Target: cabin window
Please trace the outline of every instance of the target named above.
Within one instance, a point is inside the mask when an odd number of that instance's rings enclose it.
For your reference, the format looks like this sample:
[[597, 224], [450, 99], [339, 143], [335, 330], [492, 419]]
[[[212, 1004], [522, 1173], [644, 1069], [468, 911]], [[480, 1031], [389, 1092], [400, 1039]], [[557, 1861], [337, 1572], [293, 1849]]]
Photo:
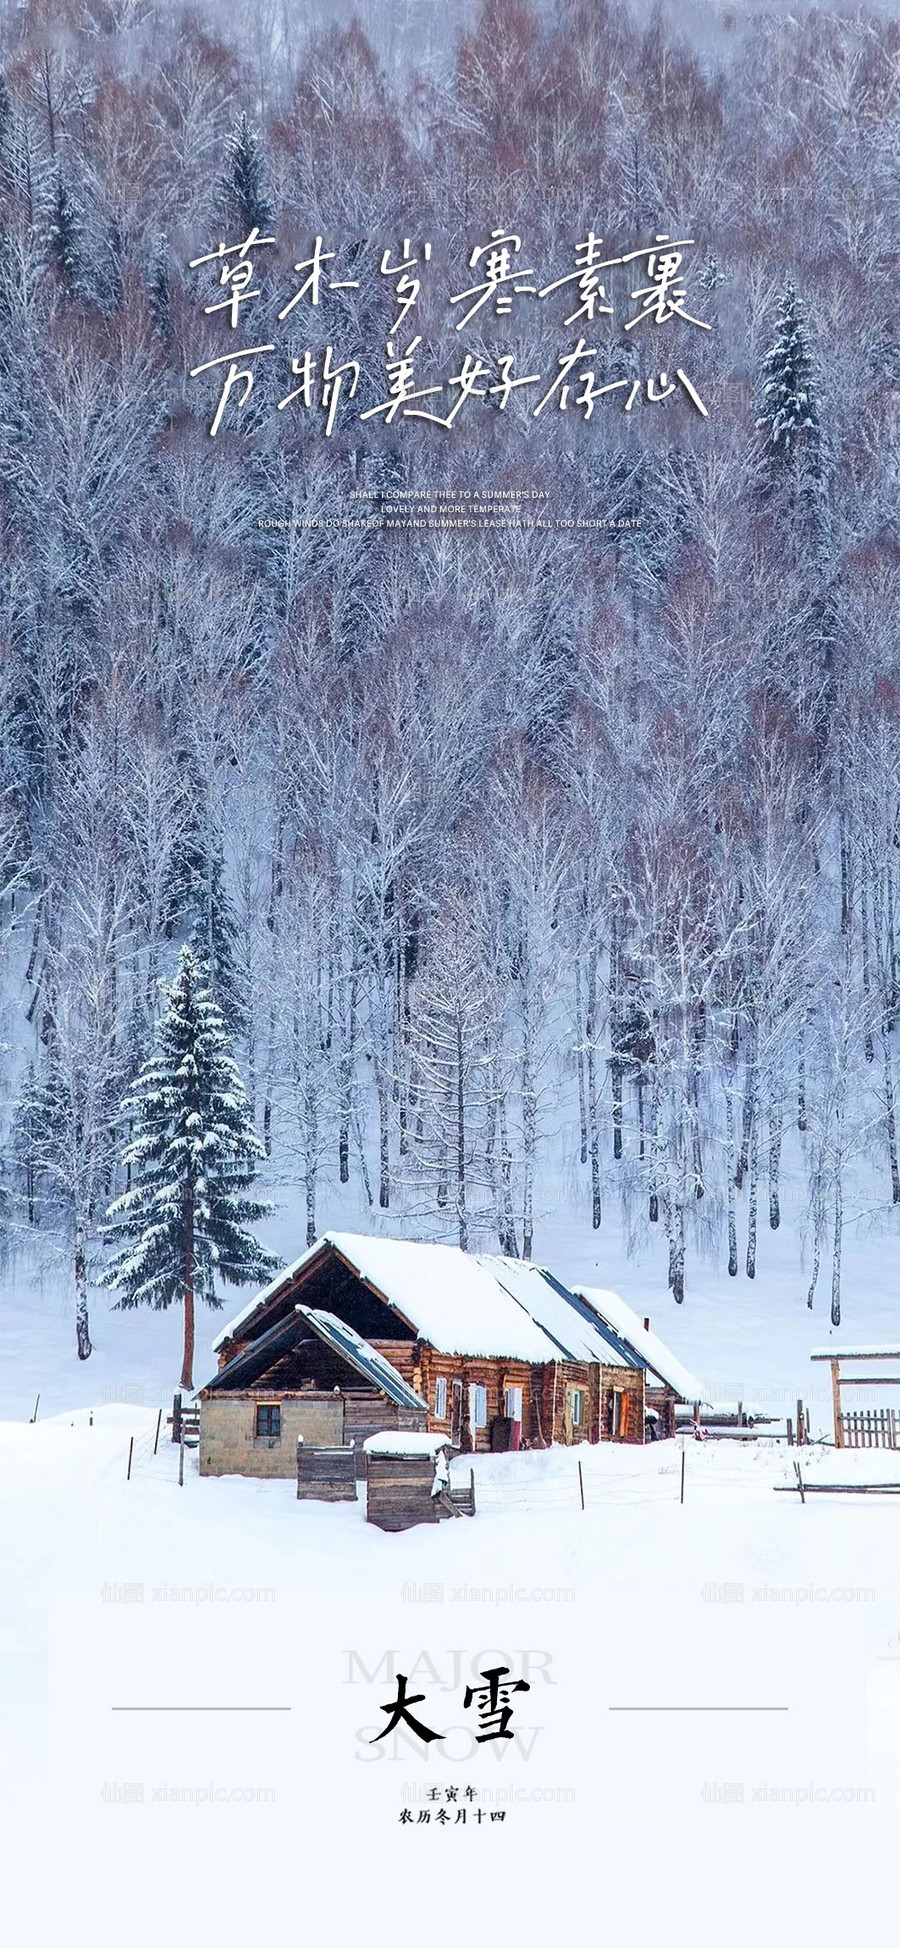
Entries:
[[434, 1410], [435, 1418], [442, 1420], [446, 1418], [447, 1410], [447, 1381], [445, 1377], [438, 1377], [435, 1383]]
[[573, 1428], [578, 1428], [582, 1426], [583, 1420], [584, 1392], [579, 1388], [574, 1388], [570, 1390], [571, 1402], [571, 1418]]
[[487, 1390], [484, 1385], [474, 1384], [469, 1387], [469, 1410], [470, 1426], [473, 1433], [487, 1426]]
[[521, 1386], [508, 1386], [505, 1390], [505, 1412], [506, 1416], [516, 1422], [522, 1423], [523, 1405], [523, 1391]]
[[281, 1404], [258, 1404], [256, 1410], [256, 1439], [281, 1439]]

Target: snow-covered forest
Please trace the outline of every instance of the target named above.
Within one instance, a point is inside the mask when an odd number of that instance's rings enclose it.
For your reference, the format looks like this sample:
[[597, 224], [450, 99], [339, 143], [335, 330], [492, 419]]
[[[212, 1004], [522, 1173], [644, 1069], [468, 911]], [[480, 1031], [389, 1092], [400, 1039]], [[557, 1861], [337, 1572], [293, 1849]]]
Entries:
[[[99, 1226], [126, 1183], [122, 1103], [141, 1065], [183, 941], [208, 965], [264, 1147], [264, 1188], [299, 1199], [310, 1240], [348, 1183], [392, 1227], [526, 1256], [539, 1251], [547, 1152], [571, 1156], [584, 1226], [601, 1227], [614, 1200], [633, 1240], [659, 1226], [679, 1301], [696, 1251], [751, 1279], [779, 1223], [782, 1145], [802, 1159], [810, 1296], [839, 1318], [843, 1193], [851, 1176], [876, 1222], [900, 1204], [900, 692], [898, 498], [900, 369], [893, 237], [900, 191], [900, 25], [874, 16], [744, 21], [723, 67], [682, 45], [673, 26], [588, 0], [543, 10], [492, 0], [445, 62], [383, 71], [359, 24], [306, 38], [281, 7], [213, 18], [129, 0], [37, 0], [4, 12], [0, 96], [0, 643], [0, 849], [4, 1015], [3, 1249], [104, 1256]], [[684, 403], [531, 416], [528, 402], [461, 413], [452, 430], [358, 416], [379, 398], [394, 289], [378, 278], [383, 250], [428, 237], [451, 281], [497, 225], [521, 233], [523, 263], [559, 278], [592, 228], [618, 253], [663, 233], [694, 239], [688, 309], [709, 331], [671, 321], [654, 357], [688, 366], [710, 416]], [[347, 288], [288, 320], [280, 344], [360, 361], [360, 392], [325, 437], [321, 413], [271, 408], [286, 390], [284, 358], [209, 438], [213, 382], [190, 371], [230, 346], [194, 260], [256, 227], [278, 240], [253, 265], [268, 319], [321, 235]], [[352, 491], [546, 490], [546, 528], [412, 533], [350, 524]], [[420, 316], [422, 385], [460, 349], [556, 365], [562, 308], [536, 332], [511, 318], [457, 337], [436, 302]], [[651, 347], [604, 328], [598, 362], [609, 381], [643, 374]], [[258, 345], [260, 312], [234, 336]]]

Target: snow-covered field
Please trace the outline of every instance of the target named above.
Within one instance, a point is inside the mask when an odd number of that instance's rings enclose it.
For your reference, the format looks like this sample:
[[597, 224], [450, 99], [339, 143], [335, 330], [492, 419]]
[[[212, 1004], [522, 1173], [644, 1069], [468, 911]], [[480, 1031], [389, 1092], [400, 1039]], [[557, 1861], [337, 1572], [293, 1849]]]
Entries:
[[[109, 1405], [1, 1427], [6, 1867], [3, 1934], [14, 1948], [243, 1944], [269, 1915], [279, 1939], [337, 1948], [362, 1934], [377, 1948], [490, 1940], [498, 1929], [528, 1947], [558, 1935], [560, 1890], [589, 1939], [686, 1944], [845, 1941], [860, 1913], [886, 1917], [900, 1793], [900, 1498], [778, 1495], [795, 1458], [783, 1445], [685, 1442], [685, 1503], [680, 1503], [681, 1442], [476, 1459], [477, 1518], [389, 1536], [365, 1524], [364, 1506], [297, 1504], [292, 1483], [199, 1479], [193, 1453], [180, 1489], [176, 1453], [148, 1407]], [[500, 1663], [531, 1687], [513, 1695], [515, 1739], [476, 1746], [465, 1684]], [[896, 1458], [808, 1449], [801, 1458], [807, 1479], [900, 1479]], [[394, 1734], [372, 1745], [401, 1671], [435, 1742]]]
[[[663, 1935], [677, 1948], [807, 1940], [825, 1948], [855, 1938], [861, 1913], [883, 1932], [895, 1907], [891, 1875], [900, 1785], [900, 1497], [775, 1494], [794, 1474], [785, 1444], [686, 1441], [684, 1505], [680, 1500], [681, 1442], [477, 1458], [477, 1518], [385, 1536], [356, 1507], [297, 1504], [292, 1483], [199, 1479], [191, 1452], [183, 1489], [165, 1422], [180, 1361], [179, 1313], [114, 1313], [108, 1294], [92, 1295], [93, 1358], [76, 1362], [71, 1299], [56, 1280], [21, 1276], [0, 1302], [0, 1527], [5, 1878], [2, 1934], [13, 1948], [148, 1948], [162, 1938], [193, 1948], [236, 1948], [263, 1927], [307, 1948], [340, 1948], [363, 1933], [373, 1948], [489, 1941], [499, 1929], [527, 1948], [560, 1934], [560, 1899], [579, 1931], [639, 1948]], [[717, 1394], [785, 1414], [802, 1393], [818, 1433], [830, 1433], [830, 1384], [809, 1350], [830, 1341], [825, 1294], [811, 1315], [796, 1226], [768, 1235], [756, 1284], [695, 1264], [683, 1309], [666, 1295], [662, 1252], [629, 1257], [610, 1200], [601, 1233], [591, 1234], [562, 1195], [541, 1217], [539, 1257], [571, 1282], [614, 1287]], [[897, 1341], [900, 1313], [893, 1241], [849, 1230], [845, 1255], [845, 1322], [835, 1343]], [[500, 1663], [531, 1686], [512, 1695], [514, 1740], [475, 1745], [465, 1684]], [[900, 1478], [900, 1455], [842, 1454], [815, 1445], [801, 1455], [808, 1479]], [[401, 1671], [438, 1741], [375, 1737]], [[198, 1318], [197, 1384], [215, 1370], [210, 1341], [247, 1295]], [[266, 1240], [289, 1259], [302, 1245], [290, 1210], [281, 1212]], [[323, 1221], [376, 1228], [346, 1197]]]

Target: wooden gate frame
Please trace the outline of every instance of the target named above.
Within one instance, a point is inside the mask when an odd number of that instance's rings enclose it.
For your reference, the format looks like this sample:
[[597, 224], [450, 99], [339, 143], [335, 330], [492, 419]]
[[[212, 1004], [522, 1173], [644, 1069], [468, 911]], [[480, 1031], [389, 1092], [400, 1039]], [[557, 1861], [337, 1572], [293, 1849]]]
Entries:
[[835, 1447], [839, 1449], [844, 1446], [843, 1436], [840, 1388], [847, 1386], [892, 1386], [900, 1390], [900, 1373], [892, 1375], [872, 1374], [866, 1376], [841, 1374], [841, 1362], [900, 1361], [900, 1347], [870, 1350], [864, 1349], [844, 1349], [838, 1353], [829, 1351], [813, 1352], [810, 1359], [814, 1362], [827, 1362], [831, 1369], [832, 1399]]

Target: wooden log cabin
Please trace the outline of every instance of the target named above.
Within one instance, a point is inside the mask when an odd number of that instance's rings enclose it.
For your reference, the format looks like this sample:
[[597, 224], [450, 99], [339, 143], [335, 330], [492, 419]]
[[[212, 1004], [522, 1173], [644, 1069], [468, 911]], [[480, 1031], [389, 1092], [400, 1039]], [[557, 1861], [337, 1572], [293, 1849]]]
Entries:
[[300, 1440], [312, 1452], [324, 1448], [354, 1447], [356, 1474], [364, 1474], [363, 1441], [379, 1430], [425, 1430], [427, 1405], [387, 1360], [336, 1317], [299, 1304], [243, 1344], [199, 1393], [200, 1411], [199, 1469], [201, 1475], [243, 1474], [284, 1477], [301, 1476], [297, 1453]]
[[297, 1434], [318, 1443], [358, 1441], [383, 1428], [408, 1426], [443, 1434], [461, 1452], [603, 1440], [644, 1442], [646, 1361], [581, 1297], [540, 1266], [496, 1256], [462, 1253], [454, 1247], [327, 1232], [262, 1291], [214, 1340], [220, 1371], [201, 1392], [200, 1472], [293, 1473]]

